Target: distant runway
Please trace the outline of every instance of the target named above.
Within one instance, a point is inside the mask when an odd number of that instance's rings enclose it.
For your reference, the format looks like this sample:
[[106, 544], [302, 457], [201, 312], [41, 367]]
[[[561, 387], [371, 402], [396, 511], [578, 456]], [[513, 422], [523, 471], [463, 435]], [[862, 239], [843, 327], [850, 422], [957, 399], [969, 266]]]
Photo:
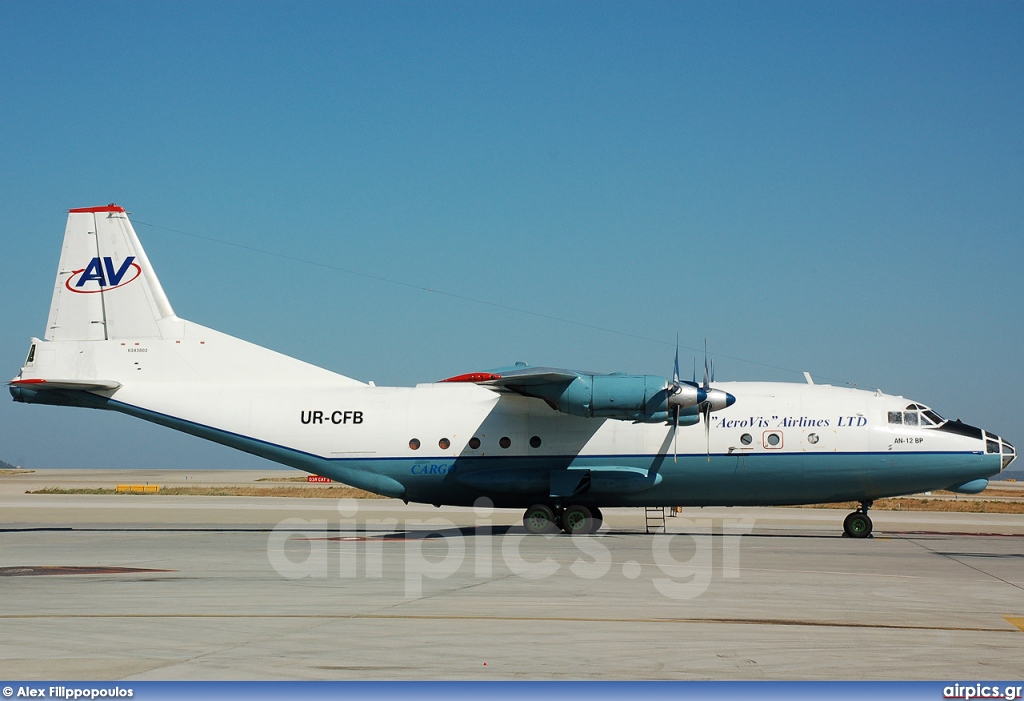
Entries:
[[[609, 509], [601, 534], [586, 538], [526, 536], [518, 524], [520, 512], [407, 506], [398, 501], [215, 497], [25, 495], [39, 486], [112, 486], [115, 481], [183, 482], [184, 473], [44, 471], [0, 479], [0, 677], [15, 679], [1002, 679], [1024, 679], [1024, 516], [873, 511], [876, 537], [867, 541], [841, 538], [843, 511], [775, 508], [691, 509], [667, 521], [667, 535], [647, 535], [642, 509]], [[250, 483], [258, 478], [298, 473], [197, 473], [191, 481], [203, 484]]]

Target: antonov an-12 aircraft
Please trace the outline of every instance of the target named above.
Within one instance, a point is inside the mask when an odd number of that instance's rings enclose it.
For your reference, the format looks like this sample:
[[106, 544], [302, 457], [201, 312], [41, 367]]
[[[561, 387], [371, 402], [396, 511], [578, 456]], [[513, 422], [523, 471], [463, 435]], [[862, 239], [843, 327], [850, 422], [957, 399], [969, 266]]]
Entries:
[[684, 381], [675, 376], [605, 374], [522, 365], [465, 374], [413, 387], [379, 387], [343, 376], [176, 317], [123, 207], [112, 205], [70, 210], [44, 340], [33, 338], [24, 366], [9, 387], [16, 402], [111, 409], [385, 496], [435, 505], [471, 505], [485, 496], [497, 507], [525, 509], [523, 524], [532, 533], [590, 534], [602, 525], [601, 507], [786, 505], [854, 501], [861, 507], [846, 517], [843, 530], [851, 537], [868, 537], [873, 527], [867, 512], [874, 499], [938, 489], [977, 494], [1016, 457], [1014, 446], [994, 434], [958, 421], [947, 421], [922, 403], [882, 393], [807, 383], [730, 382]]

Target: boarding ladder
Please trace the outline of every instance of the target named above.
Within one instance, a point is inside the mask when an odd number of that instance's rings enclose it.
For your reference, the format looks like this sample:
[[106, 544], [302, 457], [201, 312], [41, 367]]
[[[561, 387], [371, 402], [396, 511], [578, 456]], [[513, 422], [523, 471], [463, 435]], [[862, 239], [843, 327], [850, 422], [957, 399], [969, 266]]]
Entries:
[[662, 533], [666, 532], [666, 523], [664, 507], [653, 507], [649, 506], [645, 508], [645, 519], [646, 531], [648, 534], [655, 533]]

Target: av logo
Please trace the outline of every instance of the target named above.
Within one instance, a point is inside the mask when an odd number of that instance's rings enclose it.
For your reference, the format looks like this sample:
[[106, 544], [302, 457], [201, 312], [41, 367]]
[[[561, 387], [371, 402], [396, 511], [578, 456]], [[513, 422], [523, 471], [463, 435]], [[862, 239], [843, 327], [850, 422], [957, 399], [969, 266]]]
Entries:
[[[73, 271], [72, 275], [67, 279], [65, 286], [69, 291], [77, 293], [94, 293], [117, 288], [126, 285], [135, 280], [141, 275], [141, 267], [135, 261], [135, 256], [129, 256], [122, 262], [120, 266], [116, 267], [111, 257], [94, 257], [85, 268]], [[90, 282], [98, 283], [98, 287], [92, 285], [86, 286]]]

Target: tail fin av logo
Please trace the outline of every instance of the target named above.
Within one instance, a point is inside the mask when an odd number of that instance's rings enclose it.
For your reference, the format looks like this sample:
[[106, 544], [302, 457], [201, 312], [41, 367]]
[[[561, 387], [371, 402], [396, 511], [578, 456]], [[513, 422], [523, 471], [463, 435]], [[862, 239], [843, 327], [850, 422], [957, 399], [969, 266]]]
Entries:
[[[115, 266], [111, 257], [94, 257], [85, 268], [73, 271], [72, 275], [67, 279], [65, 286], [69, 291], [77, 293], [95, 293], [115, 289], [128, 284], [139, 278], [142, 271], [134, 256], [129, 256], [119, 266]], [[87, 283], [97, 283], [92, 285]]]

